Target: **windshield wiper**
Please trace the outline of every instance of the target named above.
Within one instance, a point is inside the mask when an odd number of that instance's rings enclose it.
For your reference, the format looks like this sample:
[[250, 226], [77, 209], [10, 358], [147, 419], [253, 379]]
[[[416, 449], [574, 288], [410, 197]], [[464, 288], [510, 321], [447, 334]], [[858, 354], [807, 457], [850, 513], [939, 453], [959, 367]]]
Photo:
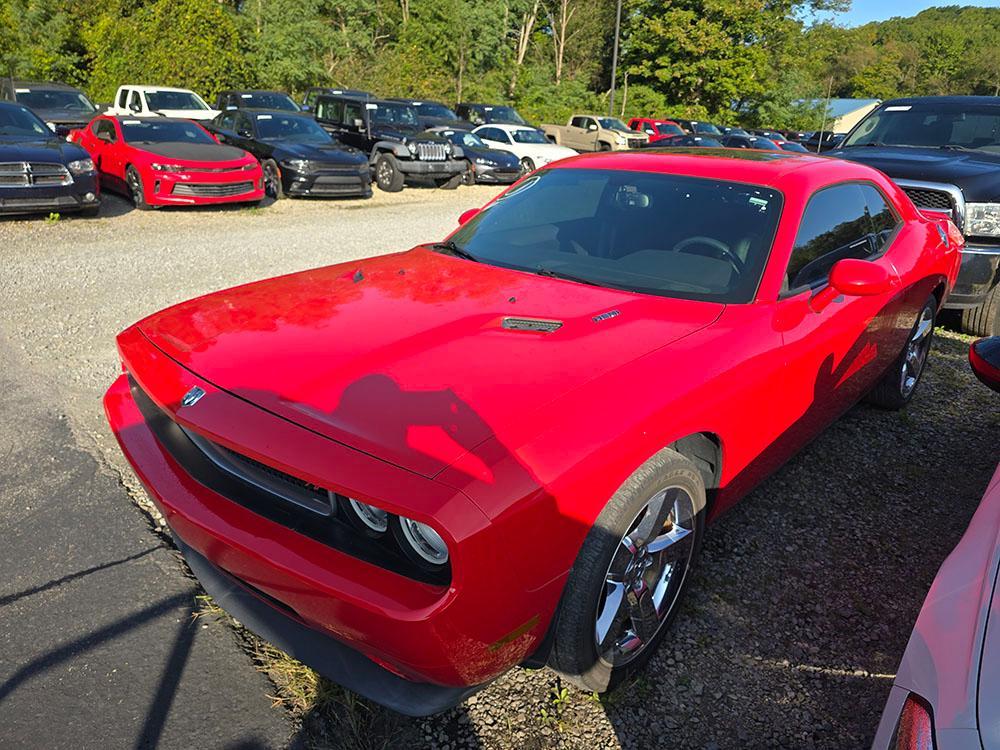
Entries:
[[569, 273], [552, 269], [544, 266], [539, 265], [534, 269], [534, 273], [541, 276], [556, 278], [593, 286], [606, 286], [592, 280]]
[[458, 245], [453, 241], [450, 240], [442, 243], [437, 243], [431, 246], [436, 250], [443, 251], [458, 257], [475, 262], [481, 262], [479, 258]]
[[972, 151], [976, 150], [966, 146], [952, 144], [944, 144], [936, 147], [941, 150], [968, 151]]

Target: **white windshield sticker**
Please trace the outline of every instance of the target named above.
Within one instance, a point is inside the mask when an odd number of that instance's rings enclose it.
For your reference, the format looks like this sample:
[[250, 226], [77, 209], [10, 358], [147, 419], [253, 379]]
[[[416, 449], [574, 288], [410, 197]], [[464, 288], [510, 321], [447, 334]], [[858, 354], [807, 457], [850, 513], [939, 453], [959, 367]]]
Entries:
[[272, 115], [266, 114], [261, 114], [263, 115], [258, 115], [257, 119], [260, 120], [268, 120], [272, 119]]
[[758, 206], [765, 209], [768, 204], [768, 201], [760, 198], [754, 197], [750, 197], [748, 202], [752, 205]]
[[911, 109], [911, 105], [895, 105], [893, 106], [889, 106], [885, 108], [885, 111], [908, 111]]
[[241, 98], [245, 99], [249, 99], [252, 98], [252, 94], [243, 94], [242, 93]]
[[30, 93], [31, 90], [28, 88], [16, 88], [14, 93]]
[[121, 122], [126, 125], [137, 125], [141, 124], [141, 120], [125, 120]]

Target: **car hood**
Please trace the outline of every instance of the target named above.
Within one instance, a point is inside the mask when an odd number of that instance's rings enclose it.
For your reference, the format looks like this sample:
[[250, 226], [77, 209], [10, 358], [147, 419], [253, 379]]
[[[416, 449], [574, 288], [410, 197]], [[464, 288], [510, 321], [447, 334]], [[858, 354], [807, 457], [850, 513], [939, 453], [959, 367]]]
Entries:
[[877, 169], [894, 179], [949, 183], [961, 188], [967, 201], [993, 202], [1000, 199], [1000, 154], [992, 154], [980, 151], [957, 151], [932, 148], [886, 147], [855, 147], [832, 150], [823, 155], [848, 159]]
[[160, 143], [134, 143], [130, 144], [135, 148], [153, 155], [188, 162], [216, 163], [244, 161], [248, 155], [245, 151], [237, 147], [220, 144], [208, 143], [162, 142]]
[[495, 163], [499, 166], [515, 169], [519, 166], [519, 159], [510, 152], [499, 149], [483, 148], [478, 147], [460, 146], [467, 157], [487, 159]]
[[22, 161], [33, 162], [54, 162], [65, 163], [75, 160], [88, 158], [88, 154], [79, 146], [53, 136], [44, 140], [21, 139], [0, 137], [0, 162]]
[[351, 165], [359, 165], [368, 161], [367, 157], [356, 149], [344, 146], [338, 143], [322, 144], [315, 144], [273, 141], [264, 141], [275, 147], [274, 155], [280, 159], [303, 159]]
[[[227, 290], [181, 304], [142, 320], [137, 327], [158, 348], [209, 383], [315, 432], [430, 478], [514, 419], [522, 418], [589, 380], [710, 324], [722, 313], [723, 305], [632, 294], [474, 263], [418, 248], [409, 252], [298, 273]], [[551, 333], [508, 329], [503, 320], [508, 317], [562, 321], [562, 327]], [[611, 310], [620, 313], [594, 320]]]
[[220, 114], [220, 110], [181, 110], [161, 109], [155, 111], [161, 115], [167, 117], [186, 119], [200, 121], [207, 121], [212, 120]]
[[371, 129], [372, 136], [378, 139], [401, 141], [405, 138], [411, 138], [417, 134], [423, 132], [423, 128], [416, 126], [407, 126], [395, 125], [391, 126], [377, 125], [373, 125]]
[[87, 113], [82, 113], [78, 110], [54, 109], [34, 109], [33, 112], [43, 121], [69, 125], [82, 126], [90, 122], [99, 112]]

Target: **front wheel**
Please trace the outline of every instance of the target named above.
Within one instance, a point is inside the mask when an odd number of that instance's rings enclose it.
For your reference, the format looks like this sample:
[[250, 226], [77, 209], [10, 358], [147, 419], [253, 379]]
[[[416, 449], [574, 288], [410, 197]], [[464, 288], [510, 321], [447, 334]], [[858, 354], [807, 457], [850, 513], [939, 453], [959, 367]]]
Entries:
[[279, 168], [276, 162], [271, 159], [267, 159], [262, 164], [262, 169], [264, 181], [265, 194], [272, 199], [278, 200], [284, 197], [284, 192]]
[[142, 211], [150, 210], [152, 207], [145, 199], [143, 183], [138, 171], [134, 166], [129, 165], [126, 170], [126, 183], [129, 190], [130, 196], [136, 209]]
[[972, 335], [982, 337], [989, 337], [1000, 334], [1000, 282], [989, 291], [985, 300], [980, 305], [962, 311], [962, 327], [963, 331]]
[[911, 400], [924, 371], [931, 346], [936, 318], [937, 300], [932, 295], [922, 308], [912, 329], [901, 354], [868, 395], [867, 400], [874, 405], [885, 409], [896, 410], [901, 409]]
[[520, 176], [527, 175], [535, 170], [535, 164], [531, 158], [525, 157], [520, 160]]
[[392, 154], [384, 153], [377, 158], [375, 169], [375, 173], [376, 183], [381, 190], [388, 192], [399, 192], [404, 188], [405, 176], [399, 168], [396, 158]]
[[704, 532], [705, 484], [699, 470], [689, 459], [670, 449], [663, 449], [635, 472], [612, 497], [586, 538], [571, 573], [559, 608], [548, 666], [585, 690], [603, 692], [612, 690], [648, 662], [665, 635], [675, 612]]

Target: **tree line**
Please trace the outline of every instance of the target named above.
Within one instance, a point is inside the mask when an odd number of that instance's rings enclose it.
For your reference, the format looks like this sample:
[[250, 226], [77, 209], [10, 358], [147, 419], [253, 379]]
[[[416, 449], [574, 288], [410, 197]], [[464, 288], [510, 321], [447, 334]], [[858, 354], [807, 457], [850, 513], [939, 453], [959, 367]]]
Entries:
[[[580, 110], [607, 111], [617, 0], [0, 0], [0, 75], [62, 81], [82, 86], [96, 101], [108, 101], [122, 82], [185, 86], [210, 97], [224, 88], [259, 87], [299, 92], [314, 84], [371, 90], [387, 96], [409, 96], [446, 101], [511, 102], [531, 120], [557, 121]], [[950, 6], [854, 28], [816, 21], [817, 14], [847, 10], [848, 0], [624, 0], [615, 114], [702, 118], [720, 122], [816, 129], [822, 116], [813, 101], [828, 96], [877, 98], [949, 93], [1000, 95], [1000, 9]]]

